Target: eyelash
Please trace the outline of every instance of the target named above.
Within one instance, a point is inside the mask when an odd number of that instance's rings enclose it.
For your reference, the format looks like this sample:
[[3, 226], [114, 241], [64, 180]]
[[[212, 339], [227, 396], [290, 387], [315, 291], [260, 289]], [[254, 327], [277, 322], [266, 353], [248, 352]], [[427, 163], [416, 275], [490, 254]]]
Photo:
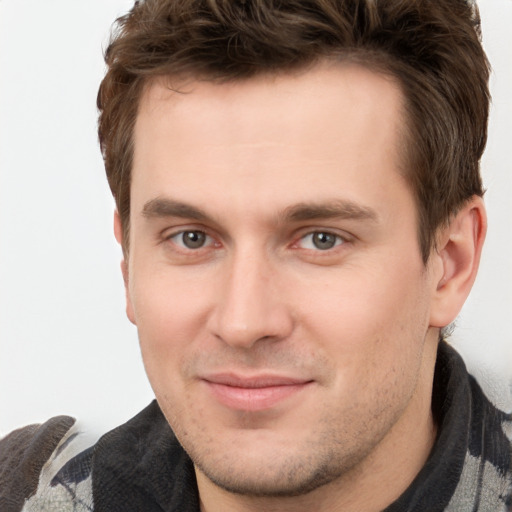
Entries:
[[203, 230], [199, 229], [185, 229], [180, 231], [172, 233], [165, 237], [164, 241], [170, 241], [176, 245], [182, 250], [187, 251], [192, 251], [194, 252], [205, 247], [205, 244], [204, 244], [196, 248], [187, 247], [183, 241], [183, 238], [182, 239], [182, 244], [172, 239], [177, 239], [181, 236], [182, 238], [186, 234], [199, 234], [205, 238], [205, 243], [209, 240], [211, 244], [211, 242], [215, 240]]
[[[290, 246], [305, 250], [320, 253], [324, 252], [328, 253], [351, 240], [346, 237], [328, 230], [316, 229], [307, 232], [302, 235]], [[164, 242], [170, 242], [177, 246], [182, 251], [195, 252], [213, 245], [220, 247], [220, 243], [216, 243], [214, 238], [208, 234], [205, 230], [199, 229], [184, 229], [173, 233], [164, 237]], [[314, 237], [322, 235], [331, 239], [333, 245], [322, 249], [318, 247], [300, 247], [302, 242], [310, 238], [310, 245], [315, 245]], [[194, 234], [204, 237], [204, 243], [196, 247], [187, 247], [182, 238], [187, 234]], [[322, 239], [316, 241], [322, 243]], [[329, 246], [329, 241], [326, 242]]]
[[[310, 238], [310, 245], [315, 245], [315, 236], [321, 237], [321, 235], [324, 237], [331, 238], [333, 245], [329, 247], [322, 249], [319, 247], [302, 247], [307, 250], [311, 250], [317, 252], [326, 252], [330, 251], [343, 244], [347, 241], [344, 237], [340, 235], [327, 230], [314, 230], [303, 235], [299, 238], [295, 245], [299, 245], [301, 241], [304, 241], [308, 238]], [[322, 243], [322, 241], [317, 239], [316, 242]]]

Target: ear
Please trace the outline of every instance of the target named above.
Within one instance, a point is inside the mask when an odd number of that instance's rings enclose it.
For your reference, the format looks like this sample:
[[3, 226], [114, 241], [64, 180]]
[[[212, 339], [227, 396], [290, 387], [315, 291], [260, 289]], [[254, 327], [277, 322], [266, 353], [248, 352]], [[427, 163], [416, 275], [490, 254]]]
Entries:
[[485, 208], [482, 198], [475, 196], [456, 214], [447, 227], [442, 228], [439, 234], [437, 249], [431, 257], [435, 259], [434, 266], [434, 286], [430, 320], [430, 326], [443, 328], [455, 320], [468, 296], [476, 277], [487, 227], [487, 222]]
[[[129, 283], [129, 277], [128, 262], [126, 261], [127, 253], [123, 250], [124, 256], [120, 264], [125, 288], [126, 306], [126, 313], [129, 320], [136, 326], [134, 311], [132, 303], [130, 296]], [[118, 243], [123, 247], [123, 231], [121, 219], [117, 209], [116, 209], [114, 213], [114, 231], [115, 237]]]

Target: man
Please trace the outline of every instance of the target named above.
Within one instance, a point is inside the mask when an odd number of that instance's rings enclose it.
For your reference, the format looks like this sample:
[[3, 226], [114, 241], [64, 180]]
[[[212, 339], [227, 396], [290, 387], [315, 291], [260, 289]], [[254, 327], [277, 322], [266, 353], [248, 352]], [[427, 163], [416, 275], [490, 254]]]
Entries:
[[465, 1], [322, 1], [312, 2], [149, 0], [139, 3], [121, 20], [105, 56], [108, 69], [99, 91], [99, 135], [109, 183], [116, 201], [115, 234], [122, 247], [128, 318], [138, 327], [143, 360], [157, 400], [133, 419], [84, 450], [75, 420], [63, 416], [13, 433], [2, 441], [1, 510], [55, 510], [296, 511], [507, 510], [512, 504], [511, 417], [491, 405], [458, 356], [443, 340], [443, 331], [457, 316], [475, 279], [486, 228], [479, 163], [486, 141], [488, 65], [479, 41], [477, 8]]

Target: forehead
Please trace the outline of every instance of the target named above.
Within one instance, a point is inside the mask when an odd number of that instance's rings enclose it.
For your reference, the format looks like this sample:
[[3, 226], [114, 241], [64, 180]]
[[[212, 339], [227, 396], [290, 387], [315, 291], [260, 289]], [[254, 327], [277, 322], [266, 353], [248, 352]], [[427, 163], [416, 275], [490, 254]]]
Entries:
[[[264, 74], [247, 79], [218, 82], [188, 78], [158, 77], [147, 82], [140, 100], [137, 126], [150, 116], [153, 124], [164, 110], [173, 114], [182, 134], [186, 134], [186, 128], [191, 127], [198, 136], [202, 133], [198, 129], [202, 126], [208, 129], [211, 121], [219, 126], [227, 124], [235, 128], [244, 128], [244, 132], [235, 131], [237, 135], [242, 136], [247, 133], [246, 129], [260, 127], [270, 134], [278, 134], [280, 140], [290, 133], [291, 123], [308, 117], [308, 130], [323, 127], [323, 135], [328, 136], [326, 121], [322, 116], [328, 111], [334, 120], [336, 115], [350, 118], [353, 130], [361, 129], [369, 117], [393, 117], [402, 111], [402, 95], [397, 81], [391, 76], [376, 72], [358, 64], [347, 62], [324, 61], [314, 66], [290, 73]], [[213, 143], [216, 134], [223, 136], [221, 132], [209, 132], [208, 137]], [[289, 129], [285, 133], [279, 131], [284, 125]], [[337, 130], [331, 130], [335, 138]]]
[[393, 79], [355, 64], [324, 63], [313, 68], [290, 74], [260, 76], [242, 81], [219, 83], [205, 81], [160, 79], [148, 84], [142, 97], [135, 129], [135, 144], [132, 189], [132, 209], [144, 207], [138, 201], [169, 195], [182, 201], [205, 202], [208, 187], [213, 187], [217, 196], [210, 194], [209, 202], [213, 207], [217, 198], [233, 207], [260, 203], [285, 208], [295, 201], [324, 200], [336, 190], [351, 201], [358, 201], [358, 192], [366, 187], [380, 194], [378, 182], [390, 179], [385, 173], [393, 173], [392, 180], [398, 179], [401, 172], [401, 131], [404, 125], [402, 92]]

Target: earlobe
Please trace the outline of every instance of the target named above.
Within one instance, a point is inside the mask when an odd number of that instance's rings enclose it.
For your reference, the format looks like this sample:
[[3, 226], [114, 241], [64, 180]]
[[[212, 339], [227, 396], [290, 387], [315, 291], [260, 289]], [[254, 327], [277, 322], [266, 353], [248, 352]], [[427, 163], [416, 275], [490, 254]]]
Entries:
[[[130, 296], [129, 285], [129, 275], [128, 264], [126, 260], [126, 256], [125, 254], [120, 264], [124, 285], [125, 289], [126, 305], [126, 313], [129, 320], [135, 325], [135, 317], [133, 307]], [[117, 210], [115, 210], [114, 215], [114, 232], [116, 240], [123, 247], [123, 233], [121, 219], [119, 214]]]
[[442, 328], [453, 322], [459, 313], [472, 287], [476, 277], [487, 226], [485, 208], [482, 198], [475, 196], [452, 218], [447, 227], [441, 229], [436, 252], [431, 256], [437, 260], [439, 271], [435, 277], [430, 318], [430, 326]]

